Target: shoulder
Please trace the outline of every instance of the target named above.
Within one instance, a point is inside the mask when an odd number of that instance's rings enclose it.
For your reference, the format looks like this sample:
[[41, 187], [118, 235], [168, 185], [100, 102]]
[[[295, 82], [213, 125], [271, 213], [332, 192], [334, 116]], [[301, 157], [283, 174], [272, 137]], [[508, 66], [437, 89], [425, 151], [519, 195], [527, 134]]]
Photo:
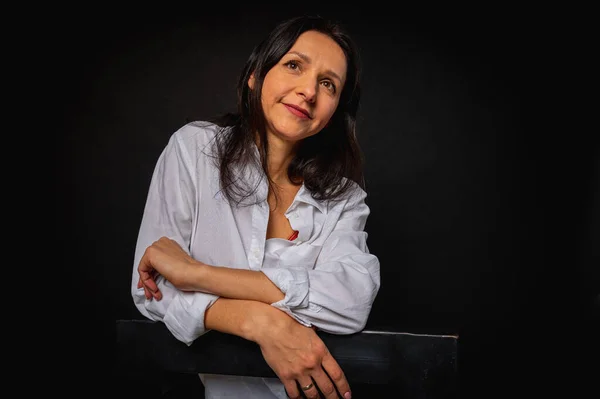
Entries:
[[347, 184], [348, 186], [346, 190], [340, 195], [339, 200], [344, 203], [348, 206], [353, 206], [357, 204], [365, 201], [367, 194], [365, 190], [356, 182], [347, 178], [343, 178], [340, 184]]
[[212, 142], [217, 134], [222, 128], [213, 123], [205, 121], [193, 121], [195, 122], [190, 122], [184, 125], [174, 132], [171, 137], [173, 144], [181, 145], [190, 148], [203, 148]]
[[327, 212], [327, 220], [325, 224], [331, 229], [340, 229], [344, 230], [349, 229], [357, 231], [364, 231], [367, 219], [370, 214], [370, 209], [365, 200], [367, 196], [366, 191], [356, 182], [349, 179], [345, 179], [339, 184], [347, 184], [346, 190], [334, 199], [328, 201]]
[[339, 185], [347, 185], [347, 189], [334, 199], [328, 200], [328, 209], [339, 212], [345, 211], [359, 207], [366, 207], [368, 209], [365, 202], [367, 195], [366, 191], [356, 182], [347, 178], [343, 178]]
[[194, 121], [183, 125], [172, 134], [167, 145], [167, 152], [176, 153], [177, 156], [185, 159], [192, 164], [203, 163], [217, 158], [216, 145], [216, 138], [221, 131], [228, 128], [223, 128], [211, 122], [203, 121]]

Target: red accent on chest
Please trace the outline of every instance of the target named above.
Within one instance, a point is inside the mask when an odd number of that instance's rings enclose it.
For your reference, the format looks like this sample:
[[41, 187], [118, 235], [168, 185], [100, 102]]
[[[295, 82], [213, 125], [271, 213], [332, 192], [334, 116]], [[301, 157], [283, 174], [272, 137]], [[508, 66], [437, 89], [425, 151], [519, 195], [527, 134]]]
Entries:
[[297, 238], [299, 233], [298, 231], [294, 231], [292, 235], [287, 239], [291, 241], [292, 241], [296, 239]]

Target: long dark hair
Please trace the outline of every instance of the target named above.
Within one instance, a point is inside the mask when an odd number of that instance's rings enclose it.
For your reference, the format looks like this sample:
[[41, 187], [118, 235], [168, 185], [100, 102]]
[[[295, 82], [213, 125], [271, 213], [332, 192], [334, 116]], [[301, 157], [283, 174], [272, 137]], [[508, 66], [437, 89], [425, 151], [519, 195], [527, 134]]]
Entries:
[[[238, 204], [253, 194], [257, 187], [250, 187], [240, 176], [239, 167], [260, 167], [268, 177], [267, 165], [268, 143], [266, 136], [266, 125], [261, 103], [262, 84], [267, 73], [290, 49], [302, 33], [313, 30], [326, 34], [336, 42], [345, 53], [347, 64], [347, 75], [338, 106], [328, 125], [318, 134], [303, 139], [287, 171], [289, 179], [298, 185], [302, 182], [316, 200], [334, 200], [346, 191], [354, 181], [364, 190], [363, 156], [356, 137], [356, 117], [360, 102], [359, 65], [359, 56], [355, 43], [340, 24], [317, 16], [304, 15], [282, 22], [253, 50], [240, 75], [237, 87], [237, 113], [228, 113], [210, 120], [221, 128], [216, 137], [216, 147], [221, 189], [228, 200]], [[258, 132], [259, 157], [255, 156], [255, 136]], [[250, 90], [248, 82], [252, 73], [255, 80], [254, 89]], [[269, 180], [270, 186], [274, 183]]]

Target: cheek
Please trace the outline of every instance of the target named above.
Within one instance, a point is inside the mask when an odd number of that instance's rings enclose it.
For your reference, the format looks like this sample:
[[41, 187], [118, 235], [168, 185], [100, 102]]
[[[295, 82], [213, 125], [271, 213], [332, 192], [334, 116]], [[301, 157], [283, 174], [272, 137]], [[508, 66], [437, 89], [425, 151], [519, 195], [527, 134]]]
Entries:
[[275, 103], [284, 90], [284, 84], [282, 83], [282, 79], [278, 78], [277, 74], [272, 71], [267, 74], [263, 83], [261, 94], [263, 99], [263, 102], [268, 103]]
[[277, 96], [277, 92], [272, 90], [274, 88], [270, 87], [267, 87], [262, 90], [261, 97], [261, 102], [263, 106], [263, 109], [266, 110], [270, 109], [278, 100]]
[[263, 108], [263, 112], [269, 112], [269, 111], [277, 101], [276, 94], [274, 90], [272, 85], [263, 85], [261, 93], [261, 103]]

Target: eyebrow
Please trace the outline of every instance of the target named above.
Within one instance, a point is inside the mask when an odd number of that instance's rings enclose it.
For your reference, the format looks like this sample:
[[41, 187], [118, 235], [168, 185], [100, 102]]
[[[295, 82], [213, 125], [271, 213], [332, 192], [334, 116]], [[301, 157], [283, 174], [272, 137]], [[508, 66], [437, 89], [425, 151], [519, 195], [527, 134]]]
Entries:
[[[308, 63], [311, 63], [311, 58], [307, 55], [303, 53], [296, 51], [291, 51], [286, 54], [292, 54], [296, 55]], [[336, 73], [333, 71], [329, 69], [330, 70], [326, 70], [326, 73], [336, 78], [340, 83], [343, 82], [342, 78]]]

